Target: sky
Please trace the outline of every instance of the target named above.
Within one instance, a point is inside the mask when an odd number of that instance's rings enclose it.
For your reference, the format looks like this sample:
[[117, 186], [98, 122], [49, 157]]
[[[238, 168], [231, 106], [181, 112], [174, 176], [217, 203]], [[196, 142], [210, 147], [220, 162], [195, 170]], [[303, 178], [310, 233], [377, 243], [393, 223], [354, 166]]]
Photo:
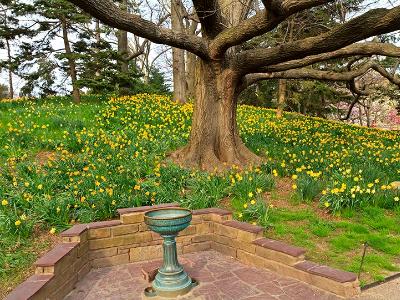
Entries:
[[[390, 8], [400, 4], [400, 0], [374, 0], [370, 1], [365, 1], [371, 4], [365, 9], [370, 9], [379, 7]], [[14, 82], [14, 87], [17, 94], [20, 89], [24, 84], [22, 79], [15, 75], [13, 76]], [[0, 72], [0, 83], [7, 84], [8, 80], [8, 73], [4, 72]], [[4, 60], [8, 58], [5, 49], [0, 49], [0, 60]], [[55, 48], [62, 48], [63, 43], [61, 39], [58, 39], [53, 42]], [[170, 73], [168, 69], [167, 63], [165, 60], [163, 66], [163, 71], [166, 73]], [[167, 80], [171, 79], [169, 74], [167, 74]], [[23, 0], [28, 3], [33, 1], [30, 0]], [[18, 50], [14, 47], [13, 51]], [[156, 52], [152, 55], [156, 56]], [[400, 47], [400, 42], [399, 45]]]

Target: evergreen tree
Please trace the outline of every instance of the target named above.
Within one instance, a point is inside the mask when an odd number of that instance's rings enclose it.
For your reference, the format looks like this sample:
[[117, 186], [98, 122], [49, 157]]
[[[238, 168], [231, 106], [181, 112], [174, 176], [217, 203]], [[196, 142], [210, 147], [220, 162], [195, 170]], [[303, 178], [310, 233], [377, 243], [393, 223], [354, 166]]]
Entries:
[[13, 74], [17, 73], [18, 67], [18, 61], [14, 55], [13, 56], [12, 45], [16, 43], [16, 39], [25, 36], [32, 36], [33, 32], [30, 27], [23, 24], [19, 20], [21, 4], [17, 1], [11, 0], [0, 0], [0, 48], [6, 50], [7, 56], [6, 60], [0, 62], [0, 68], [7, 70], [8, 74], [8, 98], [14, 98], [14, 93]]

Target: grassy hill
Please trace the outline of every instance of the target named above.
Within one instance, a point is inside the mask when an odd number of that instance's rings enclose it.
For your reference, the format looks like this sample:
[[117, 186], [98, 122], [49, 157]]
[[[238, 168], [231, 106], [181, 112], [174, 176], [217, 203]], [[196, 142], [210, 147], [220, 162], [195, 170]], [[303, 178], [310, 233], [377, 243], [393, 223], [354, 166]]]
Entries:
[[264, 165], [242, 170], [235, 169], [223, 174], [184, 170], [167, 162], [167, 153], [185, 144], [188, 139], [193, 108], [191, 104], [181, 105], [173, 103], [167, 97], [155, 95], [139, 95], [108, 100], [103, 97], [87, 96], [79, 106], [70, 103], [69, 99], [60, 97], [31, 101], [0, 101], [0, 222], [1, 234], [0, 251], [7, 254], [0, 257], [0, 286], [12, 286], [24, 276], [25, 272], [17, 271], [31, 264], [43, 247], [35, 246], [45, 240], [50, 245], [55, 238], [50, 236], [76, 223], [115, 218], [116, 208], [154, 204], [176, 201], [189, 208], [220, 206], [233, 210], [237, 219], [258, 223], [267, 228], [266, 234], [307, 248], [312, 259], [358, 273], [363, 242], [368, 241], [370, 247], [363, 270], [362, 282], [382, 279], [385, 275], [398, 270], [400, 249], [400, 220], [399, 191], [390, 184], [400, 180], [400, 133], [352, 126], [341, 123], [287, 113], [283, 119], [276, 119], [274, 111], [248, 106], [239, 106], [238, 119], [241, 135], [247, 146], [267, 160]]

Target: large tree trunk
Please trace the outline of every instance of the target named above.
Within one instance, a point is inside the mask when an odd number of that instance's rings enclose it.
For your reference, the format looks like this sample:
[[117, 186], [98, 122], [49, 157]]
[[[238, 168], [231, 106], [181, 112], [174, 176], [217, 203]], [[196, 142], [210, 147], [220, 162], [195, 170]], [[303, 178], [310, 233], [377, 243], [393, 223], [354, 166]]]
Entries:
[[[186, 102], [187, 97], [186, 92], [185, 55], [184, 50], [176, 48], [172, 48], [172, 52], [173, 82], [173, 100], [177, 102], [182, 103]], [[184, 30], [183, 26], [181, 2], [180, 0], [171, 0], [171, 26], [174, 31], [179, 32], [183, 32]]]
[[12, 68], [12, 64], [11, 49], [10, 44], [8, 39], [6, 39], [6, 43], [8, 59], [8, 78], [9, 84], [8, 82], [9, 88], [8, 96], [10, 99], [14, 98], [13, 78]]
[[222, 170], [235, 165], [241, 167], [261, 162], [260, 158], [249, 150], [243, 143], [239, 135], [236, 119], [237, 101], [238, 97], [239, 76], [232, 69], [224, 69], [221, 63], [209, 62], [199, 60], [196, 64], [196, 93], [190, 140], [187, 146], [175, 152], [171, 155], [172, 159], [179, 164], [189, 167], [199, 167], [205, 170]]
[[67, 22], [64, 16], [60, 18], [63, 35], [64, 46], [65, 48], [65, 53], [66, 53], [69, 66], [69, 74], [71, 78], [71, 81], [73, 90], [72, 97], [73, 95], [73, 100], [76, 104], [81, 102], [81, 97], [79, 88], [77, 82], [77, 76], [75, 59], [72, 56], [72, 52], [69, 41], [68, 34]]
[[286, 93], [287, 84], [287, 80], [285, 79], [280, 79], [278, 82], [278, 97], [277, 110], [276, 115], [278, 119], [282, 118], [285, 105]]

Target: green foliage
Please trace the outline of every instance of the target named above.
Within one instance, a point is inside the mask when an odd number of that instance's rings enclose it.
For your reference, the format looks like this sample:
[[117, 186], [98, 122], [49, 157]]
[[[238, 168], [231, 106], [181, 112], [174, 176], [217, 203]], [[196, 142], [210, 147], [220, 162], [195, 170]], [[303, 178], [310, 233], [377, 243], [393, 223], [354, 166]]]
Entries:
[[[320, 261], [347, 268], [352, 264], [365, 241], [371, 241], [371, 249], [390, 263], [398, 256], [400, 211], [395, 190], [387, 187], [399, 174], [399, 136], [396, 132], [373, 130], [287, 113], [281, 121], [276, 119], [273, 111], [247, 106], [238, 106], [238, 118], [241, 135], [246, 144], [265, 157], [266, 164], [244, 170], [234, 169], [225, 173], [209, 173], [187, 170], [166, 162], [166, 153], [187, 144], [193, 109], [192, 104], [178, 105], [165, 96], [143, 94], [118, 98], [105, 96], [84, 96], [82, 104], [77, 106], [66, 97], [24, 100], [0, 101], [0, 201], [6, 200], [0, 206], [0, 224], [2, 239], [24, 239], [41, 230], [58, 232], [78, 222], [92, 222], [116, 217], [118, 208], [173, 202], [179, 202], [183, 207], [199, 208], [222, 205], [233, 208], [236, 218], [267, 227], [269, 235], [305, 247]], [[302, 199], [314, 199], [319, 193], [319, 184], [324, 185], [321, 198], [322, 210], [312, 205], [305, 210], [303, 204], [286, 209], [276, 205], [269, 192], [274, 189], [276, 176], [296, 175], [297, 192], [302, 188]], [[333, 217], [328, 213], [334, 209], [336, 199], [346, 199], [352, 189], [357, 198], [352, 206], [347, 199], [340, 203]], [[372, 264], [364, 266], [377, 276], [383, 272]], [[387, 195], [386, 202], [380, 201], [382, 195]], [[356, 191], [358, 185], [364, 192]]]
[[319, 181], [317, 177], [313, 177], [308, 174], [302, 174], [297, 178], [296, 183], [296, 192], [294, 195], [295, 199], [301, 202], [310, 202], [314, 200], [321, 192], [323, 188], [323, 182]]
[[251, 203], [240, 211], [237, 215], [237, 218], [242, 221], [251, 222], [254, 224], [258, 224], [264, 227], [264, 228], [268, 228], [271, 224], [270, 221], [270, 217], [269, 206], [262, 200], [264, 199], [257, 199], [254, 204]]

